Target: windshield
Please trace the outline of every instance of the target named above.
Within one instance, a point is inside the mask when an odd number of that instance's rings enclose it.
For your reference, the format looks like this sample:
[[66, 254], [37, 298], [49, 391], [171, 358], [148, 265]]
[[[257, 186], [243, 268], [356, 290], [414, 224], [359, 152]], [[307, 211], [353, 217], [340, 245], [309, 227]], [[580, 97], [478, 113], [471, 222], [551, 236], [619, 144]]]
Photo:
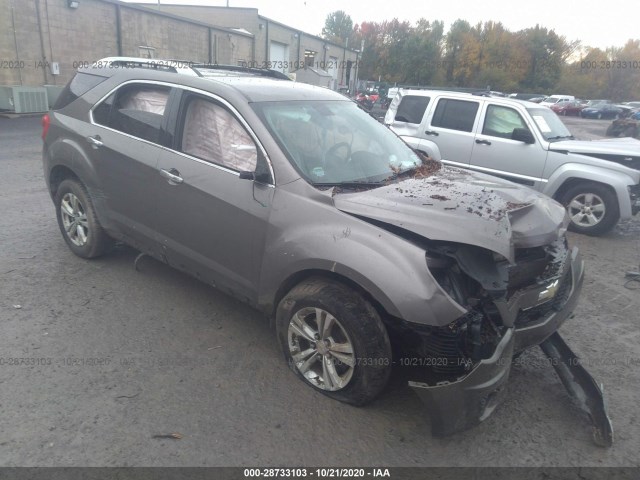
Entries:
[[546, 140], [550, 141], [554, 141], [573, 138], [571, 133], [557, 115], [552, 110], [545, 108], [526, 108], [532, 117], [538, 129]]
[[292, 163], [306, 180], [315, 185], [378, 184], [422, 164], [422, 160], [392, 132], [363, 111], [354, 102], [336, 101], [294, 101], [290, 102], [265, 102], [252, 105]]

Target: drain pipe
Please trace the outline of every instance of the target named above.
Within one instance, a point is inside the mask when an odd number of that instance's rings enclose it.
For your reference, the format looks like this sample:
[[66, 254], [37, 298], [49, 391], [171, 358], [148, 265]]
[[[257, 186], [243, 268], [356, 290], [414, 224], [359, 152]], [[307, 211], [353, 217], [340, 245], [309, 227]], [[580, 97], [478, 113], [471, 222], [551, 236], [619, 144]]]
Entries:
[[[52, 63], [54, 59], [52, 42], [51, 33], [51, 23], [49, 17], [49, 15], [48, 0], [45, 0], [45, 6], [46, 20], [48, 32], [48, 37], [50, 57]], [[57, 76], [53, 75], [53, 85], [57, 85], [56, 77]]]
[[[16, 30], [15, 24], [15, 20], [14, 5], [13, 0], [10, 0], [11, 15], [13, 32], [15, 50], [16, 52], [16, 60], [18, 63], [20, 62]], [[21, 71], [23, 69], [17, 68], [21, 87], [23, 85], [23, 81]]]
[[43, 36], [42, 29], [41, 17], [40, 0], [34, 0], [35, 2], [36, 11], [41, 50], [44, 85], [48, 84], [47, 67], [47, 61]]

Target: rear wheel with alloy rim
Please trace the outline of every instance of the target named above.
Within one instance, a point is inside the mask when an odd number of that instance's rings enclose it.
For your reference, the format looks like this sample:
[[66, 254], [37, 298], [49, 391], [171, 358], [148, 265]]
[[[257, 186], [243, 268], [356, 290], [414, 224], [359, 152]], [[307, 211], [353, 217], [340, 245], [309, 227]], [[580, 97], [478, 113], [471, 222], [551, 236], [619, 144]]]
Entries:
[[96, 216], [93, 204], [84, 186], [75, 179], [66, 179], [60, 183], [56, 192], [55, 201], [58, 223], [64, 239], [71, 250], [77, 255], [84, 258], [91, 258], [99, 256], [106, 252], [112, 244], [112, 240], [101, 227]]
[[594, 183], [583, 183], [575, 186], [566, 191], [562, 198], [562, 202], [567, 209], [571, 221], [569, 228], [574, 231], [590, 235], [599, 235], [607, 232], [612, 229], [619, 219], [619, 210], [617, 200], [614, 194], [607, 187]]
[[292, 289], [279, 304], [276, 316], [276, 324], [279, 341], [285, 357], [290, 367], [301, 380], [324, 394], [341, 401], [356, 405], [362, 405], [374, 399], [387, 383], [391, 368], [391, 349], [388, 335], [377, 311], [358, 293], [346, 285], [322, 278], [314, 278], [304, 281]]

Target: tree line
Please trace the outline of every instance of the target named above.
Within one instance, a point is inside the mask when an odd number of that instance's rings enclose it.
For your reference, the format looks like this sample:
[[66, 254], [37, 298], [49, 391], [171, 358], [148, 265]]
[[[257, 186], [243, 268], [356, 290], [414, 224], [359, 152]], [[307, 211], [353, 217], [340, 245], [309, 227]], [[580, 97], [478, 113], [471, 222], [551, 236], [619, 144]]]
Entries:
[[631, 39], [622, 47], [612, 47], [605, 50], [582, 46], [580, 41], [570, 41], [555, 32], [539, 25], [518, 31], [511, 31], [499, 22], [490, 21], [473, 25], [462, 19], [455, 21], [446, 33], [443, 21], [420, 19], [414, 24], [396, 19], [380, 22], [363, 22], [356, 25], [344, 11], [337, 11], [328, 15], [322, 33], [323, 37], [332, 41], [358, 50], [364, 45], [360, 60], [358, 77], [363, 80], [377, 80], [404, 85], [424, 85], [473, 88], [489, 88], [507, 93], [518, 92], [549, 94], [556, 93], [571, 94], [581, 98], [603, 98], [619, 101], [640, 99], [640, 40]]

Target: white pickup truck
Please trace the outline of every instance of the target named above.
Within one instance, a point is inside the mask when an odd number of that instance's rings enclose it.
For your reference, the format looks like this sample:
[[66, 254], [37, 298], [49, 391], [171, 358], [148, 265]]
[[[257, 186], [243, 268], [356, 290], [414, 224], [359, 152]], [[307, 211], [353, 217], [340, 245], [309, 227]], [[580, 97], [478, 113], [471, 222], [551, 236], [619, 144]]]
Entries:
[[632, 138], [577, 141], [556, 114], [548, 108], [537, 104], [513, 99], [456, 92], [425, 90], [400, 90], [389, 107], [384, 122], [413, 148], [447, 164], [487, 173], [529, 186], [557, 200], [567, 208], [571, 221], [569, 229], [591, 235], [599, 235], [611, 230], [619, 219], [626, 219], [640, 212], [640, 141]]

